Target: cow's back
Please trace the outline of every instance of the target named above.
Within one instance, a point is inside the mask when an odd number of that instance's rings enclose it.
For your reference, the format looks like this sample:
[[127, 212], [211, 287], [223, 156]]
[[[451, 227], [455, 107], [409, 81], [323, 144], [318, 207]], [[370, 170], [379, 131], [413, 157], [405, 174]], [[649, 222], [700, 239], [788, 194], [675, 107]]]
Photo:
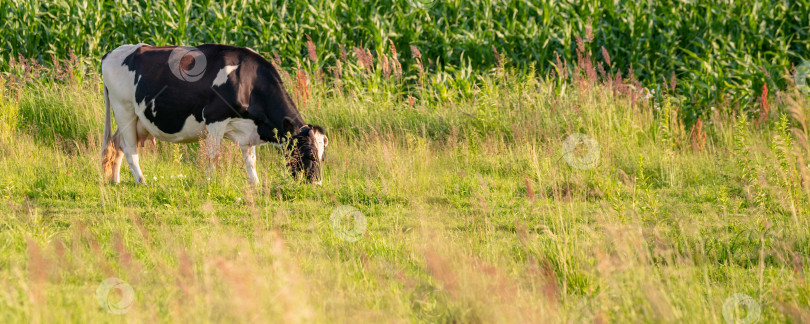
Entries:
[[[102, 73], [105, 86], [116, 114], [126, 114], [133, 113], [138, 118], [138, 126], [143, 128], [153, 136], [164, 141], [179, 142], [193, 141], [198, 139], [206, 124], [240, 115], [241, 105], [235, 101], [235, 85], [222, 82], [215, 88], [217, 73], [226, 65], [228, 60], [238, 60], [236, 55], [223, 55], [223, 47], [216, 45], [202, 45], [198, 47], [184, 47], [180, 46], [158, 47], [139, 44], [121, 46], [102, 57]], [[217, 117], [206, 120], [206, 113]], [[191, 58], [196, 55], [196, 60]]]
[[[212, 124], [227, 125], [235, 121], [254, 132], [261, 133], [265, 141], [276, 141], [276, 135], [299, 129], [305, 123], [284, 87], [279, 74], [273, 65], [254, 51], [247, 48], [216, 44], [205, 44], [194, 47], [180, 46], [159, 47], [138, 44], [121, 46], [105, 55], [102, 60], [102, 73], [116, 116], [120, 111], [137, 117], [140, 126], [161, 141], [182, 142], [197, 140], [204, 129], [210, 131]], [[285, 128], [285, 119], [290, 126]]]

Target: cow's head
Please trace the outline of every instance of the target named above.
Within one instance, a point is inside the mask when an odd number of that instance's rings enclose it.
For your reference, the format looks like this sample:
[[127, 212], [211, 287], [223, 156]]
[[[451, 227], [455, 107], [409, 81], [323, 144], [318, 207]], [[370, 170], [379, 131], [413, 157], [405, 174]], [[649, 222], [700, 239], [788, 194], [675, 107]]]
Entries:
[[292, 136], [287, 145], [290, 155], [288, 159], [287, 164], [294, 177], [301, 173], [305, 176], [307, 180], [317, 184], [321, 184], [321, 168], [325, 155], [325, 149], [328, 144], [328, 139], [325, 130], [319, 126], [306, 124], [293, 132], [291, 132]]

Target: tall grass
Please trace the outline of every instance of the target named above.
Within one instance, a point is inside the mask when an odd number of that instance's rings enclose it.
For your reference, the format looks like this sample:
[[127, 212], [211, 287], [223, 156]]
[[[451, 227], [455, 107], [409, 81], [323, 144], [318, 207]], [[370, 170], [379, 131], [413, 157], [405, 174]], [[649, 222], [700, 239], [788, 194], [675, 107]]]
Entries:
[[[760, 307], [759, 322], [807, 322], [810, 318], [810, 277], [805, 265], [810, 261], [810, 187], [807, 98], [793, 88], [773, 97], [767, 114], [751, 117], [724, 106], [692, 127], [680, 122], [679, 98], [658, 92], [653, 96], [638, 90], [633, 80], [602, 77], [594, 60], [571, 62], [566, 72], [546, 78], [512, 70], [507, 63], [480, 75], [470, 93], [447, 93], [448, 86], [425, 74], [413, 87], [399, 87], [393, 73], [386, 78], [381, 58], [373, 55], [371, 65], [348, 67], [340, 78], [324, 81], [310, 59], [283, 77], [308, 122], [325, 125], [330, 135], [323, 186], [306, 186], [287, 175], [279, 150], [266, 146], [258, 149], [261, 185], [247, 186], [238, 148], [228, 143], [210, 172], [198, 146], [163, 143], [140, 151], [148, 186], [133, 185], [125, 169], [121, 186], [103, 184], [99, 168], [98, 143], [84, 129], [100, 134], [104, 108], [97, 74], [77, 69], [62, 80], [46, 69], [37, 79], [23, 66], [0, 78], [0, 130], [0, 263], [0, 322], [144, 322], [407, 322], [726, 322], [725, 305], [740, 319], [753, 309], [734, 307], [734, 294], [745, 294]], [[99, 305], [95, 290], [109, 276], [124, 280], [134, 289], [134, 306], [122, 315], [109, 314]], [[573, 133], [583, 133], [594, 139], [601, 157], [591, 169], [568, 165], [563, 142]], [[356, 242], [345, 241], [330, 224], [330, 215], [345, 204], [363, 213], [368, 226]], [[48, 118], [73, 118], [70, 126]]]
[[678, 78], [676, 92], [685, 97], [683, 117], [690, 125], [700, 117], [706, 118], [714, 107], [738, 110], [753, 110], [765, 83], [772, 89], [785, 89], [788, 81], [780, 76], [810, 58], [810, 4], [807, 0], [793, 1], [572, 1], [434, 0], [261, 1], [249, 0], [155, 2], [151, 1], [89, 1], [83, 0], [49, 1], [3, 0], [0, 4], [0, 45], [7, 49], [0, 54], [0, 71], [8, 68], [10, 58], [20, 55], [49, 62], [52, 54], [63, 59], [71, 49], [81, 57], [98, 57], [121, 44], [142, 42], [157, 45], [216, 42], [253, 47], [261, 52], [280, 54], [285, 66], [297, 66], [293, 62], [304, 55], [306, 35], [310, 35], [319, 53], [318, 66], [334, 66], [338, 58], [339, 46], [368, 48], [376, 54], [385, 52], [390, 41], [405, 54], [407, 76], [416, 74], [408, 46], [413, 45], [420, 50], [424, 65], [446, 70], [484, 71], [497, 63], [491, 45], [506, 58], [524, 69], [534, 66], [541, 72], [551, 71], [557, 55], [570, 62], [576, 60], [577, 36], [584, 36], [586, 49], [598, 58], [602, 47], [615, 58], [613, 64], [603, 67], [609, 72], [632, 70], [645, 86], [653, 87], [664, 79]]

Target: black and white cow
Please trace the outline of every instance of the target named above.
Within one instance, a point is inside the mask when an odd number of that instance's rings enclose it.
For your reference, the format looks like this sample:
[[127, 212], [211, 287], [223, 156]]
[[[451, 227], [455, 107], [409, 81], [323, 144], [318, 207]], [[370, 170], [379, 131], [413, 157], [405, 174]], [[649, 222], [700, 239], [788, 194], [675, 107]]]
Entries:
[[[210, 147], [209, 153], [213, 158], [222, 139], [227, 138], [240, 146], [245, 161], [248, 180], [252, 184], [258, 181], [255, 166], [255, 146], [268, 142], [286, 145], [292, 149], [287, 163], [294, 176], [302, 172], [312, 182], [320, 184], [320, 170], [328, 140], [323, 128], [305, 123], [285, 89], [279, 74], [272, 64], [251, 49], [215, 44], [188, 47], [176, 46], [160, 47], [139, 44], [120, 46], [102, 57], [102, 69], [106, 106], [105, 128], [102, 149], [102, 165], [106, 179], [119, 183], [122, 158], [126, 158], [136, 182], [144, 183], [145, 179], [139, 165], [138, 148], [144, 141], [157, 139], [172, 142], [192, 142], [205, 138]], [[118, 126], [116, 133], [111, 135], [111, 108]]]

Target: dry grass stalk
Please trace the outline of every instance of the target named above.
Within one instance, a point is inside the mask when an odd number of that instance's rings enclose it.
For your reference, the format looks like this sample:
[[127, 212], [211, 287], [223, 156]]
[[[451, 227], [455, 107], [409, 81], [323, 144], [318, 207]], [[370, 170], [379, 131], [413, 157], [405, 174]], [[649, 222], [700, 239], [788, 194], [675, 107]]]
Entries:
[[703, 129], [703, 122], [699, 117], [696, 122], [693, 126], [691, 132], [691, 141], [692, 149], [697, 152], [702, 151], [705, 145], [706, 134]]
[[338, 44], [339, 48], [340, 56], [340, 60], [344, 62], [346, 62], [348, 58], [348, 55], [345, 49], [345, 48], [342, 44]]
[[601, 47], [601, 53], [602, 51], [603, 58], [608, 66], [608, 67], [612, 67], [611, 62], [610, 56], [604, 46]]
[[410, 47], [413, 58], [416, 60], [417, 66], [417, 74], [420, 80], [421, 80], [425, 71], [422, 61], [422, 57], [421, 53], [417, 47], [413, 45], [410, 46]]
[[770, 113], [770, 105], [768, 99], [768, 90], [767, 83], [764, 83], [762, 89], [761, 95], [758, 99], [760, 105], [759, 114], [759, 118], [754, 122], [758, 125], [763, 122], [766, 122]]
[[307, 74], [305, 70], [299, 66], [296, 73], [295, 82], [295, 95], [297, 107], [302, 111], [306, 109], [310, 98], [311, 86]]
[[318, 59], [317, 56], [316, 47], [310, 36], [306, 33], [305, 35], [307, 39], [306, 45], [307, 49], [308, 57], [312, 62], [317, 63]]

